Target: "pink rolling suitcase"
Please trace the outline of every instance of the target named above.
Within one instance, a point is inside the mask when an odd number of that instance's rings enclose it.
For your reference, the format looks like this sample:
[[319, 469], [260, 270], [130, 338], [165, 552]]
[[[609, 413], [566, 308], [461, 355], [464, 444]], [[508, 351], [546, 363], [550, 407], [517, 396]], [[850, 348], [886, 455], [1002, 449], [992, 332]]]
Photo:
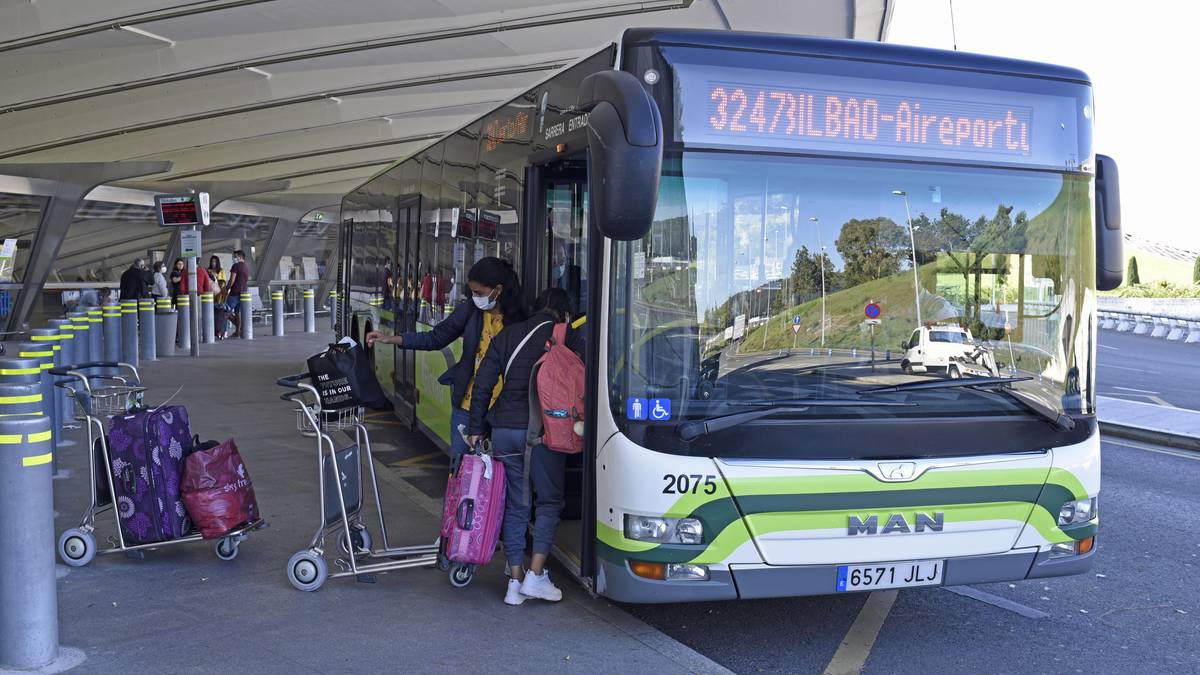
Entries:
[[488, 564], [493, 556], [500, 536], [505, 500], [506, 477], [503, 464], [486, 454], [467, 453], [462, 456], [458, 466], [449, 476], [444, 502], [441, 535], [444, 561], [448, 566], [452, 586], [461, 587], [470, 583], [476, 566]]

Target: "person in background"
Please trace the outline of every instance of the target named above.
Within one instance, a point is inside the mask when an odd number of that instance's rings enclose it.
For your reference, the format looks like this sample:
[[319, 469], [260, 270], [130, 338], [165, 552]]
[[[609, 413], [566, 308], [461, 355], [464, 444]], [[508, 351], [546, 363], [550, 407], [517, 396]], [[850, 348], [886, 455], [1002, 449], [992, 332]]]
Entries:
[[228, 281], [226, 285], [226, 303], [229, 313], [229, 319], [234, 328], [234, 334], [236, 335], [240, 326], [240, 315], [239, 311], [242, 294], [247, 293], [249, 280], [248, 267], [245, 262], [245, 252], [239, 249], [233, 252], [234, 263], [229, 271]]
[[[197, 294], [204, 294], [213, 292], [213, 285], [206, 270], [197, 267], [196, 274], [197, 283], [196, 288]], [[179, 295], [184, 296], [190, 294], [189, 276], [185, 269], [182, 275], [179, 287]]]
[[157, 261], [154, 264], [154, 271], [152, 277], [151, 296], [156, 299], [168, 297], [170, 292], [167, 283], [165, 262]]
[[139, 300], [151, 297], [145, 279], [145, 260], [138, 257], [121, 276], [119, 282], [119, 297], [123, 300]]
[[[555, 324], [570, 321], [570, 297], [563, 288], [548, 288], [538, 296], [533, 315], [523, 322], [507, 326], [492, 342], [476, 374], [475, 388], [471, 398], [467, 441], [473, 446], [479, 442], [487, 426], [491, 426], [491, 444], [493, 456], [504, 464], [506, 479], [505, 509], [501, 538], [511, 572], [504, 603], [517, 606], [530, 597], [556, 602], [562, 599], [561, 591], [552, 583], [544, 567], [554, 539], [564, 501], [565, 454], [551, 452], [541, 445], [534, 449], [538, 471], [530, 474], [539, 501], [533, 536], [533, 554], [528, 574], [524, 567], [525, 533], [529, 525], [530, 507], [524, 478], [527, 431], [530, 421], [530, 379], [533, 366], [544, 353]], [[567, 346], [579, 353], [583, 353], [582, 333], [567, 331]], [[488, 395], [496, 385], [501, 387], [498, 395]]]
[[175, 306], [178, 298], [181, 293], [181, 287], [186, 276], [186, 270], [185, 261], [181, 258], [177, 258], [174, 263], [170, 271], [169, 281], [170, 283], [170, 292], [172, 300], [172, 306]]
[[507, 325], [521, 321], [525, 315], [522, 303], [519, 279], [509, 262], [495, 257], [484, 257], [474, 264], [468, 273], [469, 296], [459, 303], [450, 315], [427, 332], [411, 332], [392, 336], [376, 331], [369, 332], [364, 340], [369, 348], [379, 343], [396, 345], [407, 349], [440, 350], [462, 337], [462, 355], [457, 363], [439, 378], [439, 383], [451, 385], [452, 410], [450, 424], [451, 450], [456, 457], [469, 449], [462, 431], [467, 426], [476, 370], [486, 354], [490, 342]]

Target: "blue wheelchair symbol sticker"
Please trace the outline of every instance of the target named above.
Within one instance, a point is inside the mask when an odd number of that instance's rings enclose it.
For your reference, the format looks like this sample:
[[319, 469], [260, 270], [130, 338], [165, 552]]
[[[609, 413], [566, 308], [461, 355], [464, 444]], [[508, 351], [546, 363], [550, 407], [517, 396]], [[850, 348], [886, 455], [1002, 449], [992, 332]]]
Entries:
[[670, 399], [664, 399], [656, 398], [650, 400], [649, 418], [655, 421], [665, 421], [671, 419], [671, 403]]
[[649, 407], [647, 399], [639, 397], [631, 397], [627, 399], [627, 418], [631, 420], [646, 420], [649, 412]]

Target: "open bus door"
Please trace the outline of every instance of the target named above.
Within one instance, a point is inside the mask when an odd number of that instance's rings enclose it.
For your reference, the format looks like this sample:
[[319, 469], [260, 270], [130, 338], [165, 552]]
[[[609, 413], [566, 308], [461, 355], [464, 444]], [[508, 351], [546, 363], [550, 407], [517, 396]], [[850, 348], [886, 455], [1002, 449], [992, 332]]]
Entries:
[[[416, 279], [418, 267], [419, 203], [419, 198], [401, 199], [397, 204], [395, 221], [396, 235], [394, 285], [390, 302], [394, 316], [393, 330], [397, 334], [415, 331], [418, 305]], [[395, 351], [393, 372], [395, 396], [395, 409], [401, 421], [415, 427], [417, 398], [416, 375], [416, 355], [413, 350], [392, 347]]]

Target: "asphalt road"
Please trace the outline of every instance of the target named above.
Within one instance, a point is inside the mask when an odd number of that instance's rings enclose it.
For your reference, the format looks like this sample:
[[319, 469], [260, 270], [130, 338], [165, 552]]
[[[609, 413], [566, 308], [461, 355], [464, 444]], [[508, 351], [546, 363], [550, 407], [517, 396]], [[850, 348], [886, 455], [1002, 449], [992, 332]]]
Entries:
[[[1200, 673], [1200, 585], [1194, 581], [1200, 569], [1200, 527], [1191, 518], [1200, 511], [1200, 456], [1115, 440], [1103, 442], [1103, 479], [1098, 561], [1087, 575], [970, 587], [1049, 615], [1038, 619], [939, 588], [900, 591], [867, 657], [864, 673]], [[737, 673], [822, 673], [866, 603], [867, 595], [852, 595], [670, 606], [629, 606], [626, 610]]]
[[1097, 354], [1098, 368], [1097, 378], [1099, 395], [1191, 409], [1200, 411], [1200, 344], [1188, 344], [1109, 330], [1100, 330]]

